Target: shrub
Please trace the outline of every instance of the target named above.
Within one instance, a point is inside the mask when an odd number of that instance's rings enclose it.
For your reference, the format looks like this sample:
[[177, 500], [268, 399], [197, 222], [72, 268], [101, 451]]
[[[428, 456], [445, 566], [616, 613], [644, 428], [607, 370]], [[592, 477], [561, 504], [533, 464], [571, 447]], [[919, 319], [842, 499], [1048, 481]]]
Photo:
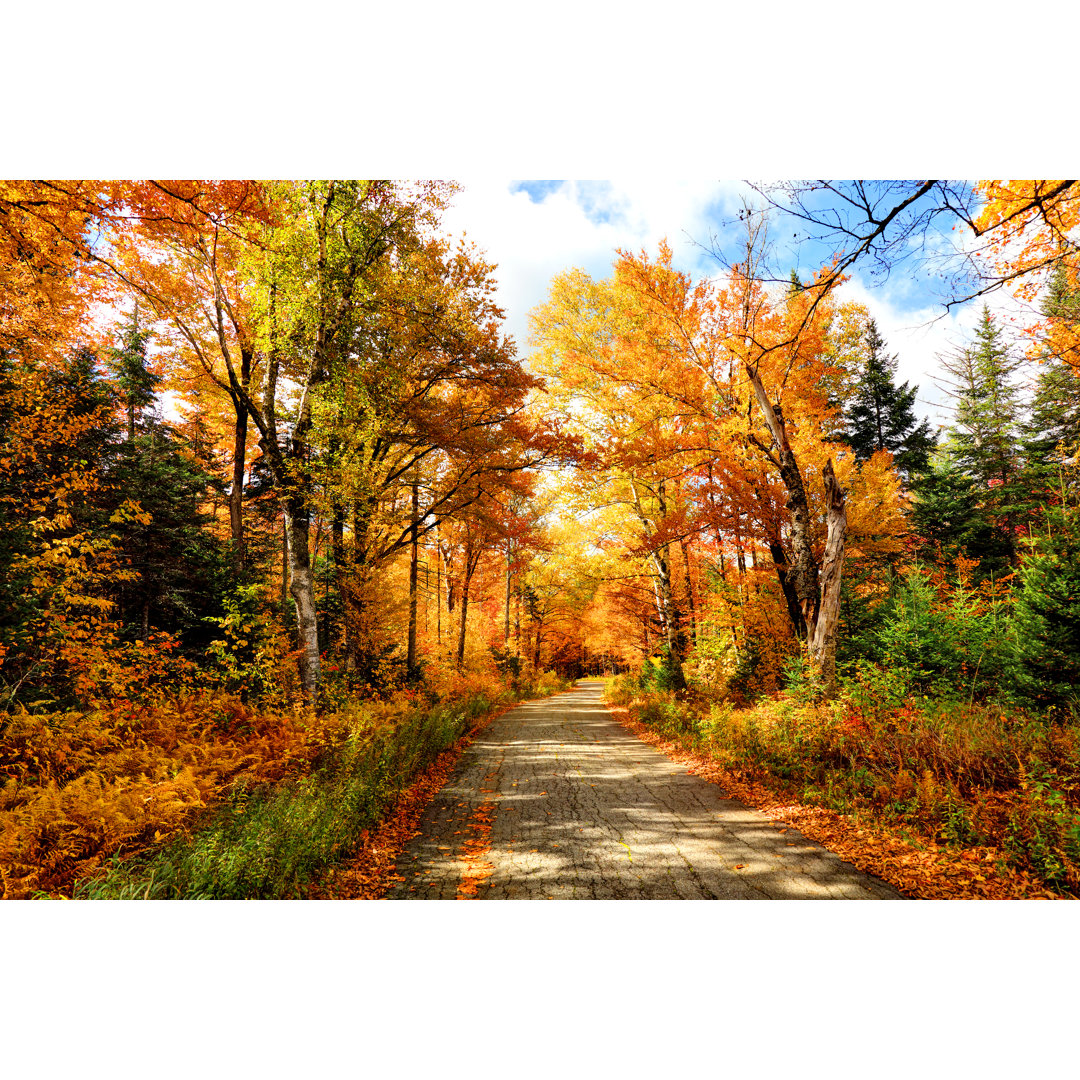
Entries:
[[890, 707], [900, 704], [907, 696], [925, 694], [953, 700], [986, 696], [998, 687], [1008, 658], [1006, 607], [1007, 599], [1002, 583], [990, 580], [973, 590], [963, 573], [954, 585], [914, 565], [896, 585], [886, 603], [874, 638], [873, 659], [881, 661], [877, 673], [872, 671], [869, 658], [858, 658], [848, 668], [849, 683], [874, 693], [885, 692], [885, 704]]

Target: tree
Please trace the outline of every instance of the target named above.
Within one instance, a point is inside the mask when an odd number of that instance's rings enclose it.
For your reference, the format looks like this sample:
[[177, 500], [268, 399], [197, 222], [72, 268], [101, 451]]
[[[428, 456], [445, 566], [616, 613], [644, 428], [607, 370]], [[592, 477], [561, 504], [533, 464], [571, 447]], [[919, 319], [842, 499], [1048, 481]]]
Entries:
[[1011, 381], [1021, 362], [1010, 357], [988, 308], [984, 307], [973, 345], [952, 360], [945, 359], [942, 364], [956, 379], [953, 390], [956, 402], [954, 438], [961, 462], [974, 478], [986, 484], [994, 480], [1006, 485], [1017, 471], [1016, 439], [1020, 413], [1018, 390]]
[[910, 516], [912, 525], [921, 542], [921, 557], [933, 563], [943, 558], [948, 566], [955, 566], [959, 556], [977, 561], [974, 578], [977, 583], [990, 577], [1001, 578], [1010, 572], [1014, 551], [1009, 539], [999, 527], [985, 500], [985, 488], [978, 488], [958, 461], [952, 443], [947, 439], [931, 460], [929, 470], [912, 483], [914, 498]]
[[88, 348], [77, 349], [63, 361], [44, 360], [29, 348], [0, 355], [0, 668], [7, 693], [4, 706], [56, 696], [70, 701], [79, 662], [71, 646], [101, 629], [109, 607], [106, 578], [115, 567], [110, 563], [111, 547], [95, 526], [92, 510], [101, 486], [99, 471], [117, 429], [113, 418], [116, 402], [112, 389], [98, 375], [95, 356]]
[[136, 302], [132, 315], [122, 328], [119, 345], [110, 349], [108, 355], [109, 365], [118, 388], [121, 401], [127, 415], [127, 437], [129, 442], [134, 441], [137, 420], [143, 411], [154, 402], [156, 389], [161, 378], [148, 367], [147, 350], [151, 332], [146, 328], [140, 328], [138, 306]]
[[[833, 447], [824, 434], [836, 426], [836, 410], [829, 395], [840, 374], [831, 365], [826, 333], [831, 311], [815, 281], [774, 303], [755, 274], [758, 238], [751, 238], [746, 262], [734, 268], [718, 288], [708, 281], [694, 283], [672, 268], [670, 250], [662, 245], [659, 259], [619, 252], [612, 281], [595, 282], [578, 271], [555, 279], [551, 300], [534, 314], [534, 339], [556, 395], [579, 403], [570, 409], [602, 467], [590, 469], [583, 483], [595, 489], [599, 505], [619, 505], [636, 529], [621, 531], [628, 549], [650, 560], [664, 647], [670, 656], [681, 660], [684, 626], [673, 583], [670, 545], [709, 529], [723, 529], [735, 537], [739, 563], [765, 541], [795, 630], [808, 638], [814, 661], [828, 674], [835, 645], [835, 618], [846, 515], [837, 469], [852, 478], [853, 461], [832, 464]], [[823, 478], [824, 492], [808, 494], [802, 469]], [[892, 489], [876, 501], [897, 499]]]
[[1080, 368], [1067, 361], [1060, 348], [1062, 341], [1069, 343], [1080, 321], [1080, 291], [1070, 285], [1065, 267], [1059, 263], [1054, 272], [1041, 308], [1048, 321], [1040, 367], [1028, 415], [1020, 427], [1020, 446], [1024, 461], [1023, 485], [1031, 509], [1053, 502], [1061, 497], [1061, 468], [1065, 461], [1080, 451]]
[[1075, 506], [1062, 506], [1048, 511], [1045, 534], [1040, 532], [1031, 542], [1031, 551], [1023, 558], [1019, 571], [1021, 582], [1014, 604], [1012, 626], [1015, 637], [1015, 684], [1020, 693], [1041, 708], [1061, 708], [1076, 704], [1080, 697], [1080, 524], [1080, 517]]
[[[239, 569], [245, 561], [241, 507], [247, 443], [247, 410], [232, 389], [217, 350], [236, 356], [241, 381], [247, 386], [254, 358], [250, 339], [243, 338], [245, 305], [237, 275], [242, 250], [254, 240], [254, 226], [265, 225], [273, 216], [265, 198], [265, 185], [250, 181], [178, 181], [52, 182], [40, 181], [32, 183], [32, 195], [12, 202], [12, 214], [24, 228], [26, 216], [37, 230], [47, 226], [52, 243], [46, 264], [52, 267], [62, 255], [75, 262], [84, 299], [145, 303], [154, 317], [171, 323], [177, 346], [166, 385], [206, 400], [208, 389], [215, 389], [232, 402], [234, 475], [229, 497], [234, 562]], [[0, 194], [0, 213], [6, 203]]]
[[1019, 361], [1012, 358], [1002, 342], [1000, 330], [984, 306], [973, 345], [952, 358], [942, 360], [943, 367], [954, 376], [951, 391], [955, 399], [954, 424], [950, 434], [957, 462], [985, 493], [981, 502], [995, 519], [1010, 552], [1015, 556], [1014, 528], [1017, 524], [1019, 493], [1017, 482], [1020, 464], [1017, 446], [1020, 405], [1012, 378], [1019, 366]]
[[167, 424], [152, 420], [142, 423], [133, 440], [126, 441], [103, 474], [104, 489], [100, 513], [111, 516], [126, 499], [137, 503], [142, 514], [113, 528], [130, 570], [136, 575], [117, 590], [117, 616], [125, 626], [124, 637], [148, 642], [152, 631], [163, 631], [178, 638], [189, 653], [198, 657], [213, 638], [207, 622], [223, 614], [222, 597], [228, 591], [247, 582], [229, 571], [228, 546], [211, 531], [212, 520], [206, 508], [208, 490], [223, 487], [191, 442]]
[[934, 441], [928, 421], [917, 422], [913, 407], [917, 390], [906, 382], [898, 387], [893, 383], [898, 361], [896, 355], [887, 354], [875, 320], [868, 318], [865, 325], [863, 365], [855, 376], [845, 408], [845, 439], [854, 450], [858, 461], [866, 461], [877, 451], [887, 450], [892, 454], [899, 470], [906, 477], [925, 470]]
[[[633, 284], [637, 261], [621, 252], [614, 279], [596, 283], [578, 270], [553, 279], [549, 301], [531, 316], [537, 364], [550, 377], [549, 392], [565, 410], [572, 413], [593, 461], [581, 480], [593, 505], [617, 508], [628, 551], [647, 563], [655, 592], [655, 606], [675, 687], [683, 688], [681, 627], [682, 617], [673, 588], [670, 548], [684, 514], [678, 481], [693, 460], [694, 436], [679, 425], [672, 404], [659, 394], [643, 392], [668, 362], [679, 367], [679, 343], [655, 331], [650, 310]], [[690, 304], [685, 281], [668, 276], [667, 286]], [[670, 250], [662, 248], [659, 276], [670, 272]]]

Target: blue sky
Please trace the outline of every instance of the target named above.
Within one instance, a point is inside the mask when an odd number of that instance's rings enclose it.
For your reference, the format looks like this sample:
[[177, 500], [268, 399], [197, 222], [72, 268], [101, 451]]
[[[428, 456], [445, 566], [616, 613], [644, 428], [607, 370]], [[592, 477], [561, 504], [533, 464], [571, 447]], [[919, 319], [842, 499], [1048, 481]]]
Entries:
[[[445, 220], [453, 233], [464, 233], [498, 264], [499, 298], [506, 310], [508, 328], [522, 355], [529, 355], [527, 312], [545, 299], [552, 275], [575, 266], [598, 278], [608, 276], [617, 247], [654, 252], [662, 238], [670, 242], [677, 267], [696, 276], [716, 275], [723, 268], [708, 250], [716, 241], [727, 258], [737, 258], [741, 227], [735, 219], [744, 198], [753, 198], [754, 193], [745, 182], [651, 177], [603, 180], [511, 180], [487, 178], [458, 180], [463, 186]], [[931, 265], [915, 256], [883, 281], [875, 284], [867, 267], [856, 270], [841, 295], [865, 304], [875, 318], [890, 350], [899, 357], [898, 378], [919, 385], [919, 410], [935, 424], [948, 420], [947, 399], [933, 381], [941, 373], [937, 358], [967, 340], [982, 304], [968, 304], [948, 313], [943, 310], [944, 284]], [[770, 227], [778, 273], [785, 278], [793, 266], [807, 276], [832, 254], [825, 245], [806, 243], [794, 221], [777, 219]], [[1001, 292], [988, 299], [993, 312], [1014, 310], [1007, 296]], [[941, 244], [952, 244], [948, 234], [939, 237]]]

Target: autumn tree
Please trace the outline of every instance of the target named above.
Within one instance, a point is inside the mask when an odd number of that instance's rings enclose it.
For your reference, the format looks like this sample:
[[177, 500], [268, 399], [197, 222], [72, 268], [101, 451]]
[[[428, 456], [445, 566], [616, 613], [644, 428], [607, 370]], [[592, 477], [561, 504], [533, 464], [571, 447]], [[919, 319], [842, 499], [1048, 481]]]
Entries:
[[[682, 618], [672, 583], [670, 545], [716, 530], [719, 557], [732, 536], [739, 566], [762, 545], [768, 550], [793, 625], [830, 681], [846, 513], [837, 468], [851, 485], [859, 473], [852, 458], [831, 460], [841, 449], [827, 440], [837, 428], [836, 388], [842, 381], [828, 334], [833, 309], [819, 280], [774, 298], [756, 275], [757, 238], [751, 238], [746, 259], [717, 286], [705, 281], [694, 283], [671, 267], [670, 251], [662, 246], [659, 260], [620, 253], [611, 282], [596, 283], [577, 272], [554, 280], [550, 302], [533, 319], [541, 362], [563, 394], [580, 402], [574, 413], [600, 458], [617, 469], [591, 472], [588, 480], [622, 477], [627, 505], [638, 517], [640, 550], [651, 558], [668, 649], [679, 656]], [[896, 484], [890, 479], [875, 499], [884, 531], [867, 517], [863, 523], [889, 543], [902, 526]], [[824, 492], [808, 494], [803, 469], [824, 478]]]
[[246, 265], [275, 212], [266, 186], [250, 181], [151, 181], [111, 185], [100, 199], [97, 211], [107, 243], [90, 248], [89, 256], [117, 286], [141, 300], [170, 331], [172, 351], [163, 385], [198, 403], [206, 419], [225, 406], [229, 414], [232, 477], [228, 498], [234, 566], [242, 570], [246, 557], [243, 511], [243, 491], [249, 455], [249, 413], [243, 397], [261, 373], [251, 313], [251, 277]]
[[317, 426], [327, 450], [312, 464], [326, 491], [339, 549], [340, 586], [349, 606], [358, 598], [383, 564], [448, 522], [469, 514], [474, 503], [513, 487], [513, 478], [557, 453], [561, 440], [544, 431], [523, 412], [528, 392], [538, 384], [514, 356], [513, 345], [501, 333], [502, 311], [490, 300], [492, 267], [469, 248], [452, 249], [444, 239], [419, 239], [415, 245], [399, 247], [393, 267], [381, 278], [334, 377], [316, 396]]
[[693, 436], [680, 428], [677, 412], [664, 397], [644, 390], [666, 360], [676, 361], [680, 345], [650, 332], [650, 312], [637, 295], [624, 271], [632, 261], [622, 256], [611, 281], [595, 282], [577, 270], [554, 278], [549, 301], [531, 316], [539, 369], [552, 377], [549, 391], [563, 407], [572, 411], [595, 463], [580, 478], [594, 504], [616, 507], [629, 528], [625, 534], [629, 551], [649, 564], [665, 655], [676, 688], [684, 685], [681, 665], [684, 651], [681, 634], [682, 615], [672, 586], [671, 545], [685, 511], [680, 495], [679, 479], [697, 459], [693, 457]]
[[583, 665], [585, 611], [595, 594], [598, 582], [578, 524], [572, 520], [550, 522], [541, 545], [530, 554], [523, 569], [523, 595], [528, 624], [528, 636], [532, 639], [531, 664], [537, 672], [549, 664], [567, 675], [581, 673]]

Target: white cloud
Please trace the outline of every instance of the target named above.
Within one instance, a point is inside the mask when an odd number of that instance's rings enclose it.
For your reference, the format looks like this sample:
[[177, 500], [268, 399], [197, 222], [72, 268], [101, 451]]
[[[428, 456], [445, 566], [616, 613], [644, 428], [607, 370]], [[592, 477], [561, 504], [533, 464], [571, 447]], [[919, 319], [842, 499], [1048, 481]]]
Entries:
[[448, 233], [465, 234], [497, 265], [498, 297], [506, 312], [507, 330], [515, 339], [521, 356], [528, 356], [528, 312], [545, 299], [553, 275], [576, 266], [599, 278], [609, 273], [617, 248], [655, 250], [661, 239], [668, 238], [678, 265], [691, 266], [699, 257], [694, 244], [708, 242], [718, 203], [726, 214], [737, 205], [738, 183], [713, 180], [667, 180], [647, 177], [594, 183], [566, 180], [536, 203], [525, 190], [512, 191], [515, 182], [504, 179], [466, 179], [443, 221]]

